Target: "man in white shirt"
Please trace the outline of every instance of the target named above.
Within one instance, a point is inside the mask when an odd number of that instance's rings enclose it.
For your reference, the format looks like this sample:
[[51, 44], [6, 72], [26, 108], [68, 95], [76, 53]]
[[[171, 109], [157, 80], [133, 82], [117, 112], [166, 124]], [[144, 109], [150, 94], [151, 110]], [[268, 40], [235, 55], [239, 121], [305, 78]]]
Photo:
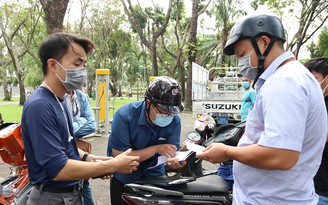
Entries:
[[303, 204], [310, 205], [317, 205], [318, 198], [314, 190], [313, 178], [319, 167], [327, 133], [327, 116], [320, 86], [310, 72], [299, 62], [291, 52], [285, 52], [283, 45], [286, 40], [282, 23], [277, 17], [268, 15], [257, 15], [248, 17], [236, 24], [232, 30], [228, 41], [224, 49], [225, 55], [235, 55], [239, 61], [248, 59], [250, 65], [241, 70], [242, 74], [256, 83], [257, 99], [253, 107], [249, 112], [246, 124], [246, 130], [237, 147], [233, 147], [222, 144], [212, 144], [202, 153], [198, 153], [197, 156], [213, 163], [222, 162], [230, 159], [234, 160], [234, 192], [233, 205], [257, 205], [272, 204], [295, 205]]

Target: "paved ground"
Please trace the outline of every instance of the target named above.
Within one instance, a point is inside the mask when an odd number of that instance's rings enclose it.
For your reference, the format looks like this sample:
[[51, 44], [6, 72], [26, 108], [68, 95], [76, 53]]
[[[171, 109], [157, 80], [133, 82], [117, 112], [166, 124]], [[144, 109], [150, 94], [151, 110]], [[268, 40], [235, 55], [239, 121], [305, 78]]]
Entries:
[[[110, 205], [109, 188], [109, 180], [95, 179], [91, 180], [93, 196], [96, 204], [99, 205]], [[103, 136], [101, 137], [97, 137], [88, 139], [88, 141], [90, 141], [92, 145], [92, 152], [97, 155], [106, 155], [108, 137]], [[181, 140], [184, 140], [187, 133], [193, 130], [194, 120], [191, 113], [184, 113], [180, 115], [182, 124], [182, 127]], [[1, 163], [1, 158], [0, 160], [0, 179], [2, 179], [8, 175], [9, 171], [10, 171], [9, 166], [6, 165]], [[217, 169], [217, 165], [210, 164], [208, 163], [204, 163], [204, 167], [208, 169]]]

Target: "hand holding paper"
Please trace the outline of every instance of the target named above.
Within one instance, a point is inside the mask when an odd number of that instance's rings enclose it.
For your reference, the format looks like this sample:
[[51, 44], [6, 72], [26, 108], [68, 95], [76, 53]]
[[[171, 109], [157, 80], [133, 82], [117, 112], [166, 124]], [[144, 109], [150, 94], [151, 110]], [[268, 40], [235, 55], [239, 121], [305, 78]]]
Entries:
[[[199, 152], [204, 152], [202, 151], [206, 148], [203, 146], [202, 146], [188, 142], [186, 142], [186, 144], [188, 151], [177, 151], [175, 156], [173, 157], [179, 159], [179, 161], [185, 161], [191, 154]], [[167, 159], [167, 157], [165, 156], [159, 156], [158, 159], [157, 164], [153, 166], [148, 168], [149, 169], [155, 168], [156, 167], [160, 165], [165, 163]]]

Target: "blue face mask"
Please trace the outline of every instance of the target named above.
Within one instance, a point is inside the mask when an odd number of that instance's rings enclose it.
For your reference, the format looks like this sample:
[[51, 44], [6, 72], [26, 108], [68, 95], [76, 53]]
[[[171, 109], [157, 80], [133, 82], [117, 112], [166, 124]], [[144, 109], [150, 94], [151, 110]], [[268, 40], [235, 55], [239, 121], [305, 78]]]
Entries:
[[242, 87], [246, 89], [249, 88], [250, 85], [249, 82], [242, 82]]
[[153, 120], [151, 119], [154, 124], [160, 127], [165, 127], [167, 126], [172, 122], [174, 115], [161, 114], [157, 114], [153, 109], [153, 111], [156, 115], [156, 116], [155, 120]]

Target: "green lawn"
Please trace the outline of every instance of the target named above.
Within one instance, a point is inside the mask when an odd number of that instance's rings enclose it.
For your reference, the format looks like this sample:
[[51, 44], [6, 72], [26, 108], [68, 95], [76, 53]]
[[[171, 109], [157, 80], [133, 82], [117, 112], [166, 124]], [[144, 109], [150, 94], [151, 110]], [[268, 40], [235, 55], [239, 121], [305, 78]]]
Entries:
[[[2, 118], [4, 121], [5, 122], [15, 122], [13, 123], [19, 122], [21, 121], [21, 117], [23, 106], [19, 106], [18, 103], [19, 103], [19, 99], [17, 98], [15, 98], [11, 101], [4, 101], [0, 100], [0, 113], [2, 114]], [[117, 97], [114, 102], [115, 110], [115, 111], [123, 105], [128, 103], [131, 102], [136, 101], [136, 97], [129, 99], [126, 96], [123, 100], [119, 97]], [[91, 98], [90, 104], [93, 108], [95, 105], [95, 100], [92, 100]], [[112, 106], [113, 104], [112, 100], [114, 99], [112, 97], [109, 102], [109, 106]], [[111, 110], [109, 113], [109, 118], [111, 118]], [[144, 100], [141, 98], [139, 98], [139, 100]]]

